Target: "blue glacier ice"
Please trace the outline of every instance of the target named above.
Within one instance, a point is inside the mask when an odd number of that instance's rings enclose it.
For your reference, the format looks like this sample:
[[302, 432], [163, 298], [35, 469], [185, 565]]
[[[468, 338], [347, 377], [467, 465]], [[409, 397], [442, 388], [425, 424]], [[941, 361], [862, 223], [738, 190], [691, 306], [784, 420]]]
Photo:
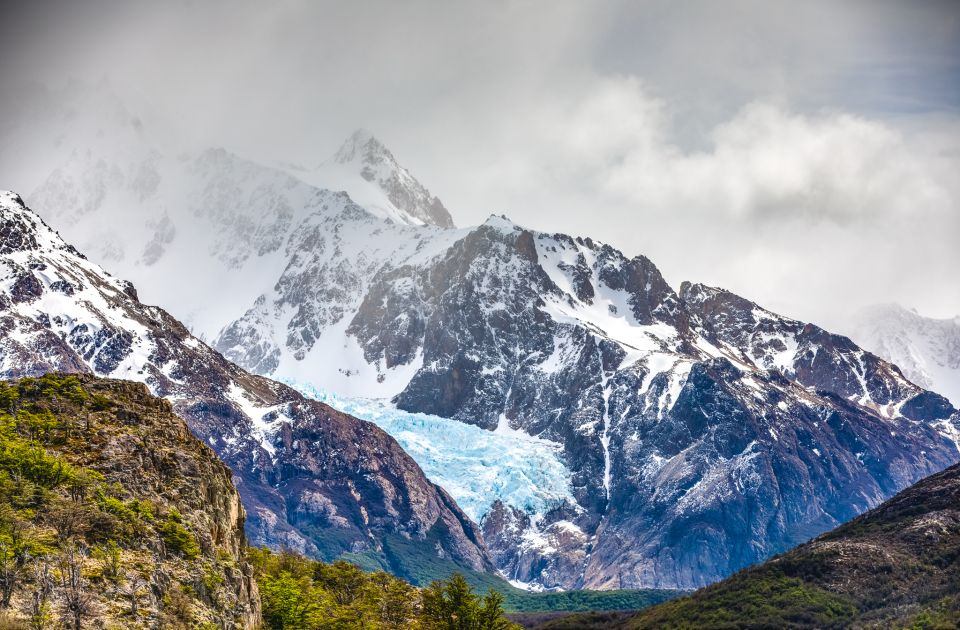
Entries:
[[454, 420], [420, 413], [410, 413], [397, 409], [387, 401], [345, 397], [302, 383], [287, 381], [289, 385], [310, 398], [324, 402], [341, 411], [374, 423], [393, 437], [414, 459], [430, 480], [444, 488], [471, 519], [479, 524], [497, 499], [532, 516], [535, 523], [544, 512], [565, 502], [575, 504], [570, 487], [570, 473], [561, 460], [561, 448], [559, 444], [504, 427], [505, 423], [496, 431], [489, 431]]

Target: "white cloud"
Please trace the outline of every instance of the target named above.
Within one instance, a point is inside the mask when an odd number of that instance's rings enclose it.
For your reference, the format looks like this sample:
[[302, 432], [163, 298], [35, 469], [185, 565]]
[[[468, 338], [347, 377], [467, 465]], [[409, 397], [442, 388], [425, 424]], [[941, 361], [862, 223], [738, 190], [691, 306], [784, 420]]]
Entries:
[[750, 102], [731, 119], [717, 126], [709, 135], [708, 149], [685, 151], [672, 142], [666, 104], [647, 95], [636, 77], [601, 78], [572, 108], [547, 107], [548, 111], [535, 116], [534, 134], [520, 145], [535, 149], [526, 156], [550, 181], [536, 184], [555, 186], [571, 178], [587, 178], [598, 197], [634, 204], [650, 212], [664, 211], [684, 214], [717, 213], [733, 221], [781, 216], [842, 222], [873, 221], [882, 215], [915, 216], [952, 207], [957, 200], [949, 180], [940, 180], [924, 161], [932, 157], [918, 154], [896, 130], [880, 122], [844, 113], [801, 115], [770, 103]]
[[960, 139], [940, 137], [932, 144], [920, 134], [909, 137], [887, 122], [837, 111], [798, 114], [781, 103], [752, 101], [708, 132], [704, 148], [685, 149], [676, 141], [669, 103], [652, 96], [636, 76], [598, 77], [576, 95], [543, 103], [527, 117], [513, 119], [509, 143], [492, 151], [510, 157], [470, 171], [471, 189], [497, 202], [496, 208], [533, 227], [594, 236], [632, 253], [648, 254], [675, 284], [687, 278], [729, 287], [785, 313], [839, 327], [858, 305], [896, 299], [936, 315], [960, 311], [960, 287], [954, 280], [960, 268], [960, 189], [954, 173], [960, 172]]

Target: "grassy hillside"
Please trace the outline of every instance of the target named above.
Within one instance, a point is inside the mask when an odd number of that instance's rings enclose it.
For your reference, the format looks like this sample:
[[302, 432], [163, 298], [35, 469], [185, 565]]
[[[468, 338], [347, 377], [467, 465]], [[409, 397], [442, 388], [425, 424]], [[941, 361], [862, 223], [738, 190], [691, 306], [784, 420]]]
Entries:
[[580, 628], [681, 629], [692, 628], [737, 629], [786, 628], [907, 628], [925, 630], [960, 628], [960, 464], [925, 479], [862, 516], [798, 548], [688, 596], [644, 610], [628, 618], [602, 619], [585, 615], [549, 620], [534, 627], [545, 629]]

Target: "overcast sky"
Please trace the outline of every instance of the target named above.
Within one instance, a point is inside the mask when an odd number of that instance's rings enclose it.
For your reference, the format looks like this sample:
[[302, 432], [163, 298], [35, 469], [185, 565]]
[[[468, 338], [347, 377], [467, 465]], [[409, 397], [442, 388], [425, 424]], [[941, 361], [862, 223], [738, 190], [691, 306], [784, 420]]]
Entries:
[[255, 160], [314, 164], [326, 159], [355, 127], [368, 127], [447, 205], [459, 225], [476, 224], [495, 212], [534, 228], [591, 236], [653, 259], [674, 286], [687, 279], [726, 287], [792, 316], [840, 327], [851, 311], [871, 302], [897, 301], [932, 316], [960, 315], [960, 3], [951, 1], [691, 2], [202, 2], [32, 2], [3, 16], [0, 61], [5, 86], [25, 77], [56, 84], [72, 76], [94, 82], [103, 77], [155, 111], [192, 143], [227, 147]]

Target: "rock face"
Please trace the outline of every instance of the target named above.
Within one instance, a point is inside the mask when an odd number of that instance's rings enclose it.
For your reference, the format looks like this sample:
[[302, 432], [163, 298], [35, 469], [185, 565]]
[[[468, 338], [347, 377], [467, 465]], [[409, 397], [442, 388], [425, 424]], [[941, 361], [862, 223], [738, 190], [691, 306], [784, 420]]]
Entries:
[[[495, 216], [476, 229], [433, 233], [388, 226], [377, 227], [377, 245], [354, 255], [356, 227], [346, 216], [315, 218], [328, 227], [298, 252], [275, 286], [219, 337], [215, 346], [241, 365], [290, 378], [309, 378], [332, 390], [391, 396], [400, 409], [446, 416], [489, 429], [517, 430], [562, 444], [575, 503], [562, 502], [545, 513], [529, 514], [510, 506], [494, 507], [481, 525], [497, 566], [513, 579], [561, 588], [691, 588], [714, 581], [848, 520], [913, 482], [958, 460], [956, 412], [948, 401], [907, 381], [896, 367], [863, 350], [844, 337], [775, 314], [727, 291], [686, 282], [675, 292], [648, 258], [629, 258], [607, 245], [559, 234], [536, 233]], [[338, 375], [322, 369], [321, 356], [337, 356]], [[302, 288], [323, 285], [320, 299]], [[331, 303], [332, 292], [342, 288], [342, 302]]]
[[273, 381], [246, 373], [200, 342], [166, 311], [139, 303], [132, 286], [110, 276], [66, 244], [12, 193], [0, 193], [0, 330], [0, 376], [8, 378], [40, 374], [54, 369], [136, 380], [146, 383], [156, 395], [167, 398], [198, 437], [211, 446], [231, 468], [249, 516], [246, 529], [253, 543], [287, 547], [327, 560], [349, 551], [404, 576], [410, 557], [384, 554], [383, 541], [392, 535], [410, 541], [404, 549], [449, 561], [451, 566], [483, 571], [492, 569], [479, 531], [443, 490], [428, 481], [414, 461], [385, 433], [373, 425], [338, 412]]
[[[71, 465], [103, 476], [86, 494], [68, 491], [57, 487], [47, 490], [49, 497], [34, 506], [24, 527], [54, 528], [55, 538], [44, 532], [50, 551], [24, 561], [62, 566], [64, 559], [54, 559], [58, 552], [65, 555], [73, 545], [102, 550], [113, 544], [116, 555], [108, 573], [102, 564], [102, 553], [74, 554], [83, 570], [79, 588], [89, 600], [84, 617], [95, 617], [110, 624], [129, 628], [186, 627], [204, 623], [231, 629], [260, 627], [260, 603], [252, 568], [246, 559], [245, 514], [229, 470], [209, 448], [194, 437], [166, 400], [154, 398], [143, 384], [98, 378], [84, 374], [71, 381], [56, 373], [42, 379], [0, 383], [0, 392], [13, 392], [14, 419], [21, 410], [36, 414], [49, 412], [55, 426], [38, 443]], [[24, 566], [11, 606], [13, 616], [28, 618], [35, 593], [43, 591], [41, 582]], [[47, 595], [52, 611], [57, 610], [62, 593], [55, 585]], [[182, 587], [190, 587], [186, 599], [174, 604]], [[168, 532], [178, 530], [170, 523], [178, 523], [182, 538], [173, 540]], [[64, 516], [64, 510], [81, 515], [76, 523]], [[14, 449], [10, 449], [3, 467], [9, 467]], [[129, 614], [134, 601], [138, 614]], [[193, 546], [175, 546], [182, 540]]]
[[899, 366], [911, 381], [927, 389], [938, 392], [946, 397], [955, 405], [960, 404], [960, 317], [941, 319], [929, 318], [895, 304], [883, 304], [866, 308], [857, 314], [851, 333], [852, 338], [864, 347]]
[[[745, 628], [795, 627], [799, 628], [852, 627], [956, 627], [960, 620], [960, 597], [957, 589], [960, 567], [955, 559], [960, 552], [960, 466], [953, 466], [915, 484], [864, 515], [785, 554], [692, 595], [644, 611], [614, 628], [676, 628], [726, 626]], [[568, 627], [591, 628], [589, 621], [570, 618]]]

